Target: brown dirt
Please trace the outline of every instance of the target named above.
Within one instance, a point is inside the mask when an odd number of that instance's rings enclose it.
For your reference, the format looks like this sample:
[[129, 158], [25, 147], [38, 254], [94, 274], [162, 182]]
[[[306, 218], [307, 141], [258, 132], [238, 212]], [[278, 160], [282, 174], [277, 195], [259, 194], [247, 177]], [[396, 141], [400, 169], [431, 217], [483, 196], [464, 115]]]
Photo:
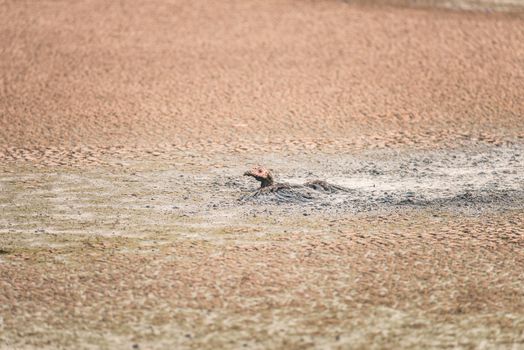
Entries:
[[[39, 1], [0, 1], [0, 349], [27, 348], [286, 348], [518, 348], [524, 346], [524, 212], [523, 208], [524, 100], [524, 15], [514, 1], [501, 1], [490, 7], [503, 12], [485, 11], [487, 1], [437, 2], [438, 7], [473, 7], [482, 11], [454, 11], [430, 8], [436, 1], [414, 1], [425, 9], [408, 7], [409, 1], [373, 1], [374, 7], [350, 1]], [[240, 177], [243, 171], [259, 160], [274, 168], [284, 180], [307, 180], [314, 174], [354, 190], [347, 197], [331, 201], [327, 207], [237, 203], [236, 198], [257, 186]]]
[[520, 16], [374, 7], [356, 7], [340, 1], [229, 1], [213, 5], [206, 1], [178, 2], [143, 1], [130, 4], [116, 1], [36, 2], [3, 1], [0, 6], [1, 32], [0, 69], [2, 73], [0, 113], [0, 144], [2, 159], [40, 158], [66, 161], [87, 159], [91, 152], [115, 152], [116, 147], [133, 148], [138, 145], [166, 152], [190, 148], [229, 151], [255, 150], [275, 144], [281, 149], [305, 148], [350, 149], [446, 144], [462, 139], [489, 142], [505, 142], [523, 138], [524, 80], [524, 24]]
[[236, 348], [245, 345], [256, 348], [363, 348], [373, 344], [376, 348], [465, 347], [518, 348], [523, 341], [524, 318], [523, 277], [524, 252], [522, 211], [476, 218], [438, 213], [351, 217], [334, 220], [299, 220], [276, 224], [270, 216], [258, 221], [259, 230], [234, 224], [218, 232], [204, 229], [196, 230], [201, 235], [182, 239], [173, 229], [141, 239], [69, 235], [47, 235], [41, 244], [21, 244], [35, 240], [32, 234], [5, 234], [0, 268], [1, 308], [4, 319], [2, 340], [6, 348], [78, 347], [129, 348], [135, 343], [147, 349], [177, 346], [185, 348]]

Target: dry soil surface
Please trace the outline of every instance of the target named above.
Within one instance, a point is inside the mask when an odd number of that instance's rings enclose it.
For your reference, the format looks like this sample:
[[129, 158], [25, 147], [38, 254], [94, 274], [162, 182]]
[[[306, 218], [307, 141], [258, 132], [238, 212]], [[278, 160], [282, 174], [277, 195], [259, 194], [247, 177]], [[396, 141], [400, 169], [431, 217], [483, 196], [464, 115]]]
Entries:
[[[479, 348], [518, 349], [524, 347], [524, 49], [524, 18], [519, 1], [288, 1], [37, 1], [0, 1], [0, 349], [68, 348], [145, 349], [218, 349]], [[270, 197], [242, 201], [258, 184], [241, 174], [258, 162], [271, 168], [280, 181], [296, 184], [319, 178], [350, 189], [347, 193], [319, 194], [307, 202], [277, 201]]]

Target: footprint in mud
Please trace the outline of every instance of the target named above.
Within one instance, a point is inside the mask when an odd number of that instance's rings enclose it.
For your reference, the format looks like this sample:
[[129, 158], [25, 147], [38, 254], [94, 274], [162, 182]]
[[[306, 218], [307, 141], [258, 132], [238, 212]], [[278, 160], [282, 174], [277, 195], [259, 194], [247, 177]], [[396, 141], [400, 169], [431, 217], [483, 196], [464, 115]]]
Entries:
[[272, 173], [266, 168], [259, 166], [255, 166], [250, 170], [245, 172], [243, 176], [251, 176], [261, 183], [261, 187], [257, 190], [240, 198], [241, 201], [254, 200], [272, 200], [278, 202], [303, 202], [312, 200], [317, 198], [321, 195], [345, 192], [349, 192], [349, 189], [320, 180], [308, 181], [302, 185], [298, 185], [283, 183], [276, 183]]

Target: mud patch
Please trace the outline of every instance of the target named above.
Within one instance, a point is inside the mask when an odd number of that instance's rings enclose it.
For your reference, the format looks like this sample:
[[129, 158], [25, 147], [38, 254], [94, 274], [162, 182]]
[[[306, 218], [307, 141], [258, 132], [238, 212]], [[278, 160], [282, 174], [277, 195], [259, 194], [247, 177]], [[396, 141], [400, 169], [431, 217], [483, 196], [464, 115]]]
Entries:
[[[424, 151], [407, 153], [388, 151], [369, 152], [359, 156], [349, 155], [327, 156], [321, 161], [312, 157], [298, 156], [284, 160], [266, 158], [268, 162], [273, 161], [276, 168], [280, 170], [280, 177], [294, 186], [313, 177], [326, 178], [332, 183], [343, 186], [348, 191], [341, 191], [325, 196], [314, 192], [305, 205], [319, 211], [358, 212], [374, 210], [394, 210], [406, 207], [479, 211], [487, 209], [500, 209], [521, 208], [524, 197], [522, 147], [482, 147], [444, 151]], [[229, 176], [228, 180], [242, 190], [246, 188]]]
[[[186, 231], [196, 224], [209, 223], [215, 225], [241, 221], [247, 217], [260, 216], [289, 217], [296, 214], [311, 215], [336, 215], [395, 211], [400, 210], [457, 210], [473, 214], [488, 210], [522, 209], [524, 201], [523, 148], [519, 146], [506, 147], [481, 147], [465, 149], [411, 152], [375, 151], [362, 154], [289, 156], [261, 155], [255, 159], [236, 157], [222, 157], [219, 168], [204, 160], [197, 165], [192, 158], [181, 157], [174, 161], [156, 161], [137, 163], [124, 168], [105, 167], [81, 172], [75, 169], [38, 171], [18, 169], [16, 177], [6, 171], [0, 176], [1, 200], [0, 232], [29, 231], [36, 233], [80, 233], [89, 230], [90, 234], [113, 235], [140, 235], [140, 231]], [[244, 168], [256, 161], [271, 164], [280, 179], [290, 185], [290, 189], [284, 189], [279, 196], [252, 196], [257, 187], [256, 183], [242, 176]], [[347, 190], [327, 194], [300, 185], [318, 177]], [[194, 165], [187, 164], [189, 158]]]

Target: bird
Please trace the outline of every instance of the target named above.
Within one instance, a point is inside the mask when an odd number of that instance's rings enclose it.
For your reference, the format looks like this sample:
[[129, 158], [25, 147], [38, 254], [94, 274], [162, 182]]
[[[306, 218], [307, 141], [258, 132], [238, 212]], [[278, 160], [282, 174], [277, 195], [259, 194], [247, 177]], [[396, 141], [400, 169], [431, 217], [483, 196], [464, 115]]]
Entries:
[[242, 198], [243, 200], [251, 199], [263, 196], [273, 195], [277, 200], [284, 201], [290, 201], [294, 200], [301, 201], [306, 201], [314, 199], [318, 193], [330, 194], [340, 192], [347, 192], [350, 190], [341, 186], [331, 184], [322, 180], [315, 180], [309, 181], [301, 185], [276, 182], [274, 177], [270, 170], [260, 165], [256, 165], [249, 170], [244, 172], [244, 176], [250, 176], [260, 182], [260, 188], [254, 192]]

